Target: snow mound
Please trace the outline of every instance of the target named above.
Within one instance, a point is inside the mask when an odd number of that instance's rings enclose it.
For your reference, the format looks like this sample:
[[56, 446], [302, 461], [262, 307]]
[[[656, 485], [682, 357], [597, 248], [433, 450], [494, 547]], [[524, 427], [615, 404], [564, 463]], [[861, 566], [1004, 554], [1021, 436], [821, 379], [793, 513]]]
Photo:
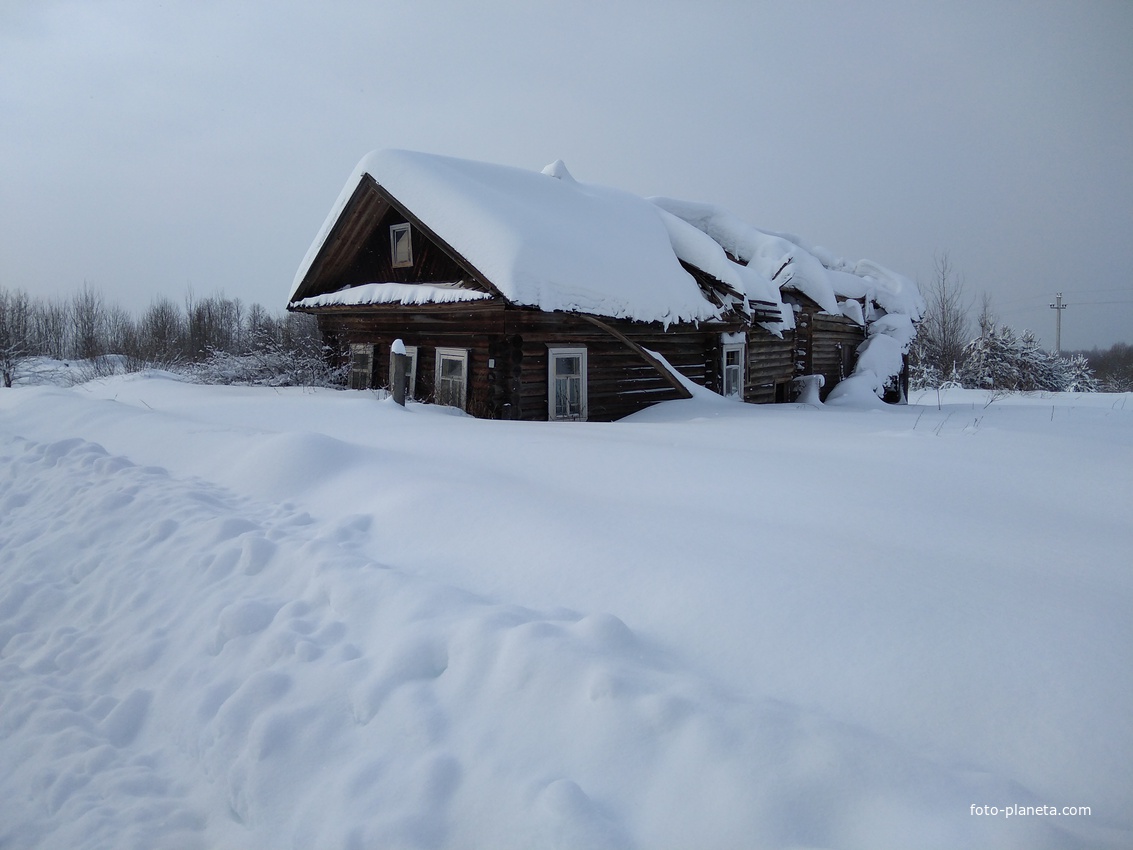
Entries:
[[[812, 835], [827, 842], [855, 827], [885, 832], [885, 805], [925, 807], [937, 801], [910, 789], [902, 777], [948, 775], [884, 742], [779, 703], [737, 703], [721, 696], [609, 614], [548, 616], [421, 581], [348, 553], [332, 539], [312, 538], [306, 519], [109, 455], [96, 444], [72, 440], [53, 444], [7, 442], [2, 458], [13, 472], [0, 494], [6, 509], [0, 531], [19, 554], [4, 572], [3, 659], [6, 775], [2, 781], [5, 843], [79, 847], [131, 844], [155, 846], [420, 846], [447, 847], [781, 845]], [[781, 789], [779, 778], [814, 771], [815, 746], [837, 759], [805, 786]], [[877, 773], [866, 792], [850, 791], [867, 760]], [[959, 807], [973, 792], [961, 782], [946, 792]], [[836, 810], [824, 803], [829, 792], [845, 798]]]

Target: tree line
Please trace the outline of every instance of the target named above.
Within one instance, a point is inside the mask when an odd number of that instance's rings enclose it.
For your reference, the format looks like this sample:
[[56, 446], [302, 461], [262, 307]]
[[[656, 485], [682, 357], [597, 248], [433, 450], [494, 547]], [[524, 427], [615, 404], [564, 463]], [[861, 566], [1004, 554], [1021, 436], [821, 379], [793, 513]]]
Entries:
[[973, 327], [972, 318], [974, 299], [967, 295], [963, 279], [952, 266], [946, 253], [935, 257], [934, 276], [928, 285], [921, 286], [927, 307], [909, 356], [911, 386], [915, 388], [935, 388], [945, 386], [1008, 391], [1035, 391], [1120, 392], [1133, 391], [1133, 364], [1130, 360], [1131, 347], [1120, 342], [1107, 352], [1069, 352], [1063, 356], [1045, 350], [1030, 330], [1019, 331], [1001, 322], [995, 314], [989, 297], [983, 296]]
[[[138, 316], [105, 299], [97, 289], [85, 285], [69, 298], [36, 298], [21, 290], [0, 288], [0, 384], [9, 387], [44, 360], [82, 362], [82, 377], [152, 368], [172, 370], [209, 383], [340, 385], [346, 380], [341, 368], [332, 367], [312, 316], [296, 313], [273, 314], [260, 305], [217, 294], [201, 298], [190, 291], [180, 303], [159, 295]], [[985, 295], [973, 327], [971, 317], [974, 304], [946, 253], [936, 258], [933, 281], [921, 287], [928, 306], [910, 353], [910, 385], [916, 389], [951, 385], [984, 390], [1133, 392], [1133, 346], [1121, 342], [1106, 350], [1068, 352], [1065, 358], [1045, 351], [1031, 331], [1018, 332], [998, 321]]]
[[157, 368], [185, 373], [202, 380], [224, 383], [314, 384], [335, 382], [339, 377], [328, 365], [314, 318], [298, 313], [273, 314], [260, 305], [217, 294], [201, 298], [189, 292], [181, 303], [159, 295], [138, 316], [105, 299], [100, 291], [85, 284], [71, 298], [37, 298], [22, 290], [0, 287], [0, 382], [9, 387], [31, 370], [43, 367], [43, 361], [79, 361], [89, 375]]
[[1072, 356], [1082, 357], [1088, 362], [1096, 377], [1102, 392], [1133, 392], [1133, 346], [1127, 343], [1119, 342], [1106, 349], [1081, 350], [1069, 352]]

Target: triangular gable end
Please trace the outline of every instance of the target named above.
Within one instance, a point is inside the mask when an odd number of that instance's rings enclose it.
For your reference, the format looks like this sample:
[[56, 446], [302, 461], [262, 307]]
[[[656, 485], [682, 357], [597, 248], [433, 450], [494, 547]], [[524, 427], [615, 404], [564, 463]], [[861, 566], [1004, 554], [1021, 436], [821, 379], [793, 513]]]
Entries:
[[[356, 187], [291, 297], [291, 303], [369, 283], [444, 284], [460, 283], [461, 287], [502, 298], [497, 288], [458, 252], [438, 236], [367, 173], [363, 173]], [[403, 252], [400, 263], [394, 262], [391, 227], [410, 224], [409, 265]]]

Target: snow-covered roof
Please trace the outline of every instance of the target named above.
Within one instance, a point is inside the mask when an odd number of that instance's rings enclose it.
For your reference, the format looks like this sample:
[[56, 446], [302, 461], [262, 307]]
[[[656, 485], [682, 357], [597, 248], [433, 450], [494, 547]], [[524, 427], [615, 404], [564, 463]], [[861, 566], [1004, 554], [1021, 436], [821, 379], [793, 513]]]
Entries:
[[795, 235], [756, 228], [717, 206], [662, 197], [649, 199], [660, 208], [681, 219], [712, 238], [721, 248], [749, 269], [770, 280], [778, 287], [792, 288], [813, 300], [825, 311], [836, 315], [843, 313], [837, 299], [846, 298], [872, 301], [887, 312], [907, 315], [914, 321], [919, 320], [924, 310], [924, 303], [915, 285], [908, 279], [866, 259], [850, 264], [820, 247], [810, 245]]
[[[371, 180], [407, 210], [509, 302], [541, 309], [662, 323], [711, 321], [739, 311], [753, 317], [749, 302], [765, 302], [780, 307], [781, 322], [762, 325], [776, 334], [793, 325], [792, 311], [783, 308], [781, 292], [788, 289], [806, 296], [827, 313], [845, 316], [869, 328], [859, 363], [878, 373], [869, 380], [879, 386], [897, 372], [888, 370], [908, 349], [913, 325], [923, 314], [925, 304], [913, 282], [867, 259], [851, 264], [790, 234], [756, 228], [715, 205], [659, 197], [647, 199], [619, 190], [576, 181], [560, 159], [539, 172], [404, 150], [382, 150], [367, 155], [357, 164], [296, 274], [291, 302], [296, 307], [378, 304], [432, 304], [489, 298], [491, 294], [451, 285], [369, 282], [330, 293], [312, 294], [305, 282], [335, 226], [362, 183]], [[685, 266], [699, 270], [722, 285], [711, 299]], [[874, 326], [885, 315], [891, 320]]]
[[831, 391], [832, 400], [859, 390], [881, 396], [892, 379], [899, 375], [915, 333], [914, 323], [922, 317], [926, 305], [913, 282], [867, 259], [851, 265], [822, 248], [809, 245], [794, 235], [762, 230], [713, 205], [659, 197], [651, 199], [658, 207], [702, 232], [753, 275], [766, 277], [777, 291], [790, 288], [813, 300], [824, 312], [847, 317], [867, 327], [867, 338], [859, 348], [854, 372]]
[[659, 208], [628, 192], [575, 181], [561, 161], [540, 172], [401, 150], [383, 150], [368, 155], [357, 165], [296, 275], [293, 292], [297, 291], [359, 183], [368, 175], [439, 237], [455, 249], [512, 303], [553, 311], [557, 310], [664, 323], [705, 321], [722, 317], [722, 308], [707, 301], [694, 278], [681, 265]]

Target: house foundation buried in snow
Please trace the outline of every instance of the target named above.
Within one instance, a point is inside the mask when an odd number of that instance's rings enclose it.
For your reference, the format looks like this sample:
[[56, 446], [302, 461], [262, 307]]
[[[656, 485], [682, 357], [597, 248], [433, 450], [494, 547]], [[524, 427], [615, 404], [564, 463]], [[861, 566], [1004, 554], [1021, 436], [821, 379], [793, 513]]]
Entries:
[[848, 264], [789, 235], [757, 230], [716, 207], [662, 198], [649, 199], [575, 180], [560, 160], [540, 172], [389, 149], [365, 156], [352, 174], [296, 275], [288, 308], [316, 315], [324, 340], [350, 364], [350, 387], [364, 389], [390, 386], [392, 342], [403, 341], [409, 398], [457, 407], [483, 418], [538, 420], [615, 420], [661, 401], [688, 397], [687, 380], [741, 402], [790, 401], [795, 377], [822, 374], [823, 396], [850, 390], [900, 398], [905, 358], [924, 305], [913, 283], [868, 261]]

